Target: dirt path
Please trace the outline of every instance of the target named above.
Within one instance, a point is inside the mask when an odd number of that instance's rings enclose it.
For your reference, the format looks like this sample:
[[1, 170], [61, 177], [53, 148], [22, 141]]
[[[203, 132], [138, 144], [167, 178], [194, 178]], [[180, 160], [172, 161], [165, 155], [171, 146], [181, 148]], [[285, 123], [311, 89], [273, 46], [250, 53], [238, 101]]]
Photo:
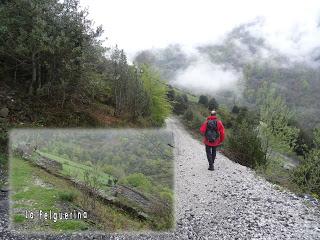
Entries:
[[[207, 170], [207, 162], [203, 145], [198, 141], [192, 138], [176, 118], [172, 118], [167, 121], [168, 129], [174, 132], [175, 143], [176, 195], [176, 212], [177, 228], [173, 233], [149, 235], [145, 234], [133, 235], [119, 234], [107, 236], [96, 236], [96, 239], [300, 239], [320, 239], [320, 213], [319, 208], [289, 192], [280, 189], [276, 186], [255, 175], [254, 171], [235, 163], [220, 154], [217, 157], [215, 166], [216, 170], [212, 172]], [[67, 239], [93, 239], [93, 234], [68, 235]], [[64, 239], [61, 235], [46, 239]], [[1, 238], [1, 225], [0, 227], [0, 240]]]

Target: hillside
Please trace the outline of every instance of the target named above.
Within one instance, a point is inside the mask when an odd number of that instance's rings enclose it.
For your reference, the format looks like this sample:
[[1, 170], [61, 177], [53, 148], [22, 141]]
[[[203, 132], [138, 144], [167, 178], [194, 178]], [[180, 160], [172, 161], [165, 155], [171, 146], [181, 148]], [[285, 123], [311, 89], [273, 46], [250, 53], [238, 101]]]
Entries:
[[[295, 119], [300, 127], [306, 129], [310, 133], [313, 128], [320, 122], [317, 119], [320, 107], [318, 101], [314, 101], [320, 91], [320, 72], [318, 64], [315, 58], [311, 56], [304, 61], [300, 59], [291, 58], [268, 45], [265, 39], [254, 34], [255, 27], [259, 27], [259, 21], [255, 21], [250, 23], [241, 25], [235, 28], [231, 31], [218, 43], [197, 46], [197, 53], [189, 54], [184, 53], [181, 47], [175, 46], [180, 51], [172, 51], [171, 45], [164, 49], [152, 50], [146, 50], [136, 55], [136, 61], [150, 64], [164, 73], [165, 78], [174, 86], [179, 83], [179, 87], [183, 87], [188, 90], [200, 94], [207, 94], [216, 97], [218, 101], [231, 107], [235, 104], [240, 105], [244, 105], [253, 108], [258, 104], [258, 96], [256, 94], [264, 83], [270, 84], [272, 88], [276, 89], [277, 93], [282, 96], [290, 107], [296, 114]], [[206, 72], [198, 72], [192, 84], [186, 79], [184, 84], [183, 76], [188, 77], [187, 74], [194, 74], [194, 68], [203, 66], [204, 63], [206, 67], [203, 69], [211, 68], [211, 70]], [[235, 80], [229, 79], [225, 77], [228, 72], [235, 74]], [[207, 87], [202, 84], [201, 78], [204, 78], [211, 82]], [[171, 63], [170, 68], [160, 62], [164, 59]], [[171, 50], [170, 59], [165, 53]], [[224, 88], [216, 90], [215, 84]], [[195, 84], [198, 78], [199, 85]], [[166, 72], [170, 72], [169, 76]]]

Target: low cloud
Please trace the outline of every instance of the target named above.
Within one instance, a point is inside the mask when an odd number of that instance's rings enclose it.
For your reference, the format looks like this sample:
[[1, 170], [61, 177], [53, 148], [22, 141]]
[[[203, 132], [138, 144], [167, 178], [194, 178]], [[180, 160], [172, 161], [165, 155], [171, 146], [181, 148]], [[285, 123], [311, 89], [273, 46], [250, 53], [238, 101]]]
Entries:
[[176, 77], [172, 82], [172, 84], [178, 87], [183, 88], [190, 90], [194, 92], [201, 93], [212, 94], [218, 91], [225, 90], [235, 90], [238, 81], [242, 74], [232, 69], [225, 68], [219, 65], [214, 64], [210, 62], [206, 57], [200, 56], [197, 61], [190, 65], [187, 69], [183, 71], [178, 73]]

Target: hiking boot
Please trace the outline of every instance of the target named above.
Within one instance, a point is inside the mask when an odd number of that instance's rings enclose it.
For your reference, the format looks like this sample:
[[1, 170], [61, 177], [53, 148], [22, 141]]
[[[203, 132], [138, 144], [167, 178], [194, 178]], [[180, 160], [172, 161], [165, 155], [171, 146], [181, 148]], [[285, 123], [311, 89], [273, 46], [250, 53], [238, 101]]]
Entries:
[[212, 165], [210, 165], [208, 169], [208, 170], [213, 171], [214, 170], [214, 166]]

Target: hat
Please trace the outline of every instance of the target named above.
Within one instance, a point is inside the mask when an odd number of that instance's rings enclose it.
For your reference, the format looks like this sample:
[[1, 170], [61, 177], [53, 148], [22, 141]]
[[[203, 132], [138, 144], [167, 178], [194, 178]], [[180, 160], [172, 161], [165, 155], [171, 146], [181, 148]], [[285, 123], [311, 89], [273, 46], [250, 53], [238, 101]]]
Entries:
[[212, 110], [211, 113], [211, 115], [216, 115], [218, 113], [214, 110]]

